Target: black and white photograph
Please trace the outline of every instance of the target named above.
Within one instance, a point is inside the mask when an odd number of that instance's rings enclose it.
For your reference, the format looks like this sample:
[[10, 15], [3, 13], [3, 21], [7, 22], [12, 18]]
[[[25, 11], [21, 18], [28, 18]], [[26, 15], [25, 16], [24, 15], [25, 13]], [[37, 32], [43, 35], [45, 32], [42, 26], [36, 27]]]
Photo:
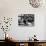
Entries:
[[18, 17], [18, 25], [21, 26], [34, 26], [34, 14], [20, 14]]

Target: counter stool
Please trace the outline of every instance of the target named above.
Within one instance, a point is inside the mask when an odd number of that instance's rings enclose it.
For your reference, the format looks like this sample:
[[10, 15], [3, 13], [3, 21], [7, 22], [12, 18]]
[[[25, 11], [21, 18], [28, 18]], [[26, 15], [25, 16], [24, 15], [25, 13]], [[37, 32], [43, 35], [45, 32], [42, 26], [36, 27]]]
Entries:
[[38, 46], [43, 46], [43, 44], [38, 44]]
[[24, 43], [20, 43], [20, 46], [24, 46]]

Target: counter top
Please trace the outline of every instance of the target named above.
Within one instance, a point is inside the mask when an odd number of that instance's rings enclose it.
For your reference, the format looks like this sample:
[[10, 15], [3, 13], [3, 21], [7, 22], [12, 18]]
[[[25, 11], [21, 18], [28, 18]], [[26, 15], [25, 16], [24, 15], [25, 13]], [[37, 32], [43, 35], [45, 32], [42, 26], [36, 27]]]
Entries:
[[5, 42], [5, 40], [0, 40], [0, 42]]
[[13, 42], [22, 42], [20, 43], [25, 42], [25, 43], [29, 42], [33, 42], [36, 43], [34, 42], [41, 43], [39, 42], [43, 43], [46, 43], [46, 40], [36, 40], [38, 41], [30, 40], [15, 40], [11, 39], [7, 39], [4, 41]]
[[35, 41], [31, 40], [33, 41], [25, 40], [6, 40], [8, 41], [17, 43], [16, 42], [20, 43], [18, 42], [22, 43], [26, 42], [24, 43], [32, 42], [37, 43], [35, 42], [40, 43], [46, 43], [46, 40], [41, 40]]
[[33, 41], [25, 40], [17, 40], [12, 42], [36, 42], [41, 43], [39, 42], [43, 43], [46, 43], [46, 40], [42, 40], [36, 41], [31, 40]]

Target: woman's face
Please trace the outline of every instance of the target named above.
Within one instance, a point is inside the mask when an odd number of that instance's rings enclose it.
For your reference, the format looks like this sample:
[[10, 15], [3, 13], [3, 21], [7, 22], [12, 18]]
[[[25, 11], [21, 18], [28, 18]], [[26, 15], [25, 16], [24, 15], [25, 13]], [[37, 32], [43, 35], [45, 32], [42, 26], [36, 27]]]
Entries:
[[41, 0], [29, 0], [30, 4], [35, 8], [39, 7], [40, 5]]

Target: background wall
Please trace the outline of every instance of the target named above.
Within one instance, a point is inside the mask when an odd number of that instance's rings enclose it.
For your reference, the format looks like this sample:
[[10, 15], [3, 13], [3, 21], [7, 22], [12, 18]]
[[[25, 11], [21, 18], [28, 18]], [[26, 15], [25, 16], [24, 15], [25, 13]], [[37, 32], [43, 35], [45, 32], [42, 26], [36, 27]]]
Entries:
[[[31, 7], [28, 0], [0, 0], [0, 18], [1, 20], [4, 16], [8, 17], [12, 17], [13, 19], [12, 25], [10, 29], [11, 30], [7, 32], [10, 33], [12, 36], [18, 40], [26, 40], [30, 38], [28, 37], [32, 37], [35, 33], [36, 34], [38, 39], [41, 40], [46, 40], [46, 35], [45, 31], [46, 33], [45, 28], [46, 30], [45, 26], [46, 28], [45, 23], [46, 19], [45, 21], [46, 9], [46, 5], [43, 4], [42, 6], [44, 7], [35, 8]], [[18, 24], [18, 14], [25, 14], [23, 13], [27, 14], [25, 13], [30, 14], [35, 14], [35, 26], [33, 27], [19, 27]], [[3, 34], [4, 34], [2, 30], [0, 28], [0, 39], [4, 39]]]

